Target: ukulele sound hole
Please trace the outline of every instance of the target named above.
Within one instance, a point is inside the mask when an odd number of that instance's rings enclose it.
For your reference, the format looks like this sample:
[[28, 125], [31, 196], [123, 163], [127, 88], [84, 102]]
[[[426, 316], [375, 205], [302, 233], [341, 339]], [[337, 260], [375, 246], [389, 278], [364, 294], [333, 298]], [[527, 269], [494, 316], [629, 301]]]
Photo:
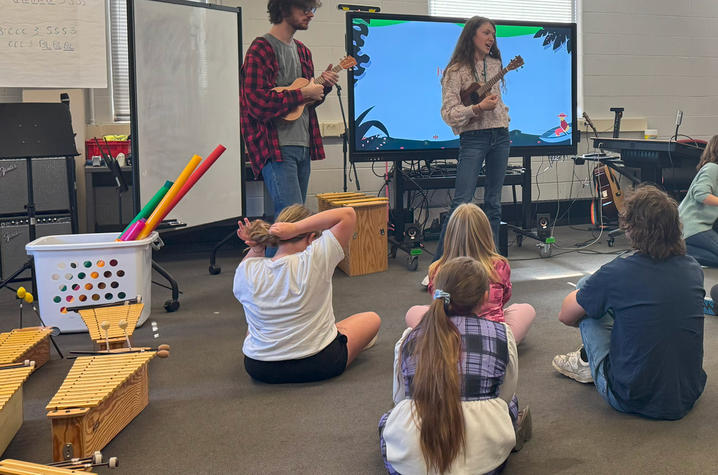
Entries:
[[471, 101], [473, 104], [477, 104], [480, 102], [479, 99], [478, 93], [475, 92], [471, 94]]

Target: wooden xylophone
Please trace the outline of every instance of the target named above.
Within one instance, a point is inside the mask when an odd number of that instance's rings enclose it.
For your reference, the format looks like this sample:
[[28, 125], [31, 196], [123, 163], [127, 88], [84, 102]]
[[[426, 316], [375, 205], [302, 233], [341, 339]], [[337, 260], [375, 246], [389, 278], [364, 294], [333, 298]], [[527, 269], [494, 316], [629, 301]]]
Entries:
[[17, 329], [4, 333], [0, 333], [0, 365], [21, 362], [27, 360], [35, 361], [35, 367], [38, 368], [45, 364], [50, 358], [50, 336], [53, 330], [48, 327], [28, 327]]
[[7, 459], [0, 461], [0, 474], [5, 475], [64, 475], [81, 473], [85, 475], [96, 472], [89, 472], [84, 469], [77, 469], [58, 467], [56, 467], [11, 459]]
[[5, 451], [10, 442], [21, 426], [23, 421], [23, 396], [22, 385], [34, 369], [34, 363], [27, 362], [27, 365], [23, 364], [13, 364], [0, 366], [0, 454]]
[[[76, 310], [81, 316], [89, 331], [89, 335], [94, 342], [96, 348], [105, 348], [107, 344], [110, 349], [121, 348], [129, 346], [129, 338], [133, 333], [140, 316], [144, 307], [144, 303], [134, 303], [114, 306], [92, 307]], [[110, 325], [106, 332], [101, 326], [105, 321]]]
[[108, 443], [142, 411], [149, 403], [148, 362], [157, 355], [156, 351], [110, 353], [96, 356], [78, 357], [59, 390], [46, 407], [52, 425], [53, 459], [57, 461], [74, 457], [85, 457], [102, 448]]

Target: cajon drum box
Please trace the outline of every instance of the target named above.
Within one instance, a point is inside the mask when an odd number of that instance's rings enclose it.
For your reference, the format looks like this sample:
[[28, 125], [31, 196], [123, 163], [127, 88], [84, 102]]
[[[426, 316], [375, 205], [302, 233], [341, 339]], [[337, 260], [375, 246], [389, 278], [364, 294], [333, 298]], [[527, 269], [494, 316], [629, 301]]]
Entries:
[[354, 276], [386, 271], [388, 267], [387, 214], [388, 204], [388, 199], [383, 197], [374, 197], [362, 194], [346, 194], [342, 193], [337, 196], [325, 196], [332, 194], [317, 195], [320, 211], [324, 205], [328, 209], [346, 206], [350, 206], [354, 208], [357, 218], [355, 231], [349, 243], [349, 248], [344, 260], [337, 265], [349, 276]]

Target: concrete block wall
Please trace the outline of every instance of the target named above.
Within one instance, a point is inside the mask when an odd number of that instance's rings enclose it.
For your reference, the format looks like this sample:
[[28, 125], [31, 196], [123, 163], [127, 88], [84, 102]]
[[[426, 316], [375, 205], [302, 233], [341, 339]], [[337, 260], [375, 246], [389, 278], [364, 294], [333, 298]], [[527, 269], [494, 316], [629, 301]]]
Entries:
[[693, 0], [689, 2], [674, 2], [666, 0], [633, 0], [629, 2], [618, 0], [582, 1], [583, 91], [584, 108], [594, 117], [610, 117], [609, 107], [624, 107], [626, 117], [646, 117], [648, 129], [657, 129], [660, 138], [666, 138], [674, 134], [674, 122], [677, 108], [684, 111], [683, 123], [679, 131], [695, 138], [707, 139], [718, 132], [718, 85], [714, 79], [718, 71], [718, 37], [715, 26], [718, 19], [718, 2], [711, 0]]

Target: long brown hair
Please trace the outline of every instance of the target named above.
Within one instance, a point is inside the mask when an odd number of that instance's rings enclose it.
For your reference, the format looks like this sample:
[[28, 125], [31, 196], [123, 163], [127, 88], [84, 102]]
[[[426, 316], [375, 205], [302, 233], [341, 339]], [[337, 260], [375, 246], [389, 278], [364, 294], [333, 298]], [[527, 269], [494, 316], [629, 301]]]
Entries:
[[[476, 48], [474, 44], [474, 38], [478, 29], [485, 23], [490, 23], [496, 32], [496, 24], [491, 20], [487, 18], [478, 16], [474, 16], [466, 22], [458, 39], [454, 50], [447, 66], [444, 72], [444, 76], [449, 69], [464, 66], [474, 69], [475, 61], [475, 54]], [[501, 55], [496, 38], [489, 53], [489, 56], [498, 59], [502, 66], [502, 60]], [[502, 78], [502, 85], [504, 84]]]
[[[304, 233], [293, 238], [283, 241], [269, 232], [271, 224], [263, 220], [258, 219], [250, 223], [249, 230], [250, 239], [254, 241], [258, 244], [270, 247], [276, 247], [283, 242], [294, 242], [302, 240], [309, 234], [313, 234], [317, 237], [321, 235], [321, 231], [319, 230], [308, 233]], [[312, 212], [304, 206], [299, 204], [293, 204], [283, 209], [276, 218], [275, 222], [288, 222], [292, 223], [300, 221], [312, 215]]]
[[428, 469], [443, 473], [449, 470], [453, 462], [465, 449], [465, 423], [461, 403], [462, 386], [459, 365], [462, 345], [460, 332], [448, 317], [456, 315], [467, 315], [482, 302], [489, 285], [487, 275], [482, 265], [470, 257], [460, 257], [448, 261], [440, 270], [435, 280], [436, 288], [449, 293], [448, 302], [441, 298], [435, 299], [427, 312], [402, 347], [402, 354], [412, 355], [416, 363], [416, 369], [411, 388], [414, 409], [420, 430], [420, 444], [424, 460]]
[[273, 24], [278, 24], [282, 22], [284, 18], [291, 16], [291, 8], [295, 6], [303, 10], [306, 9], [317, 8], [321, 7], [321, 0], [269, 0], [267, 6], [267, 12], [269, 15], [270, 22]]
[[625, 231], [634, 248], [640, 252], [656, 260], [665, 260], [671, 257], [686, 254], [685, 242], [682, 237], [682, 226], [679, 215], [677, 202], [664, 192], [651, 185], [641, 185], [632, 193], [628, 196], [624, 203], [625, 208], [623, 213], [619, 218], [620, 227]]
[[706, 163], [718, 163], [718, 135], [714, 135], [709, 141], [704, 150], [702, 154], [699, 162], [696, 168], [699, 171]]
[[433, 275], [444, 263], [453, 258], [463, 256], [471, 257], [480, 262], [492, 282], [498, 282], [500, 279], [494, 267], [495, 260], [507, 260], [497, 252], [488, 218], [481, 208], [472, 203], [465, 203], [458, 206], [454, 211], [448, 221], [444, 238], [444, 252], [441, 258], [430, 265], [428, 273], [433, 282]]

